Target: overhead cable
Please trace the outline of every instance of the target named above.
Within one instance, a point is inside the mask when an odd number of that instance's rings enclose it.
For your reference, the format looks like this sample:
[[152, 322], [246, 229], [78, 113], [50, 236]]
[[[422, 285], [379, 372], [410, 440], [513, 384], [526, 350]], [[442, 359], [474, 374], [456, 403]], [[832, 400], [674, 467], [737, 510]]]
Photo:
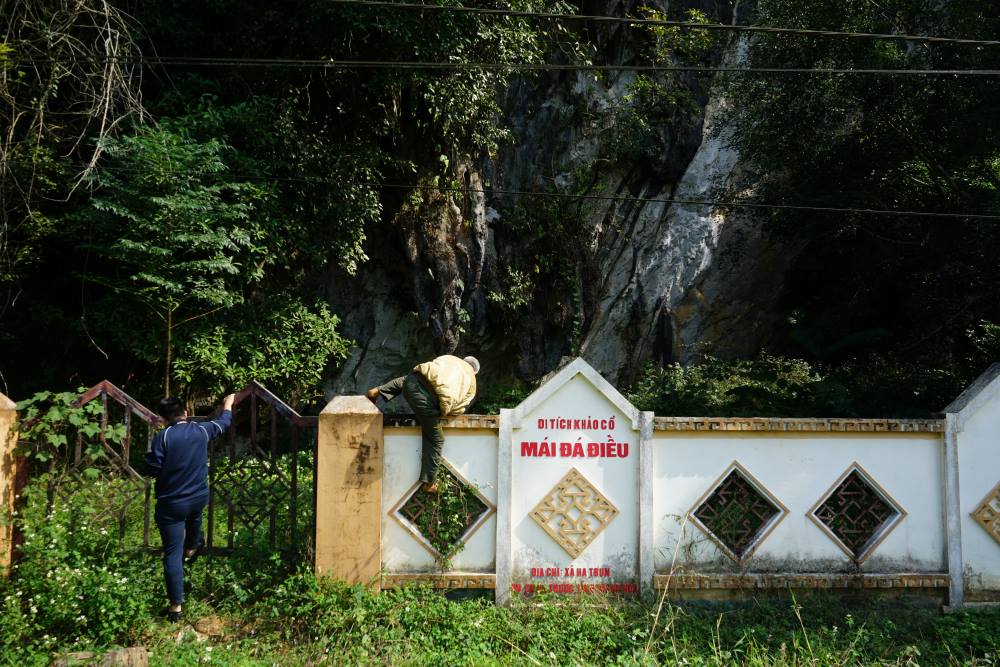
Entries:
[[908, 41], [912, 42], [954, 44], [981, 46], [1000, 46], [1000, 40], [986, 40], [920, 35], [889, 33], [871, 33], [797, 28], [741, 25], [661, 19], [648, 19], [594, 15], [546, 13], [475, 7], [436, 5], [378, 0], [327, 0], [331, 4], [378, 8], [386, 8], [486, 15], [506, 17], [613, 23], [648, 26], [689, 28], [693, 29], [751, 33], [787, 34], [809, 36]]
[[[223, 172], [211, 175], [216, 178], [228, 176], [236, 180], [250, 180], [335, 185], [349, 183], [353, 185], [366, 185], [374, 188], [435, 191], [468, 194], [503, 195], [632, 203], [701, 206], [717, 208], [741, 208], [809, 211], [813, 212], [935, 218], [982, 220], [1000, 220], [1000, 214], [992, 214], [842, 207], [790, 204], [781, 204], [732, 200], [639, 197], [624, 195], [604, 195], [500, 189], [496, 188], [447, 187], [435, 185], [353, 181], [319, 178], [293, 177], [281, 177], [262, 175], [242, 175]], [[108, 166], [97, 169], [115, 172], [149, 174], [143, 170]]]
[[328, 59], [278, 59], [171, 57], [99, 57], [85, 58], [76, 57], [61, 59], [43, 59], [11, 60], [15, 62], [37, 64], [76, 61], [178, 67], [239, 67], [323, 69], [438, 70], [553, 71], [615, 71], [660, 72], [800, 74], [916, 75], [921, 76], [999, 76], [1000, 69], [923, 69], [901, 68], [816, 68], [700, 66], [672, 65], [615, 65], [580, 63], [567, 64], [547, 63], [499, 63], [448, 61], [435, 62], [417, 61], [344, 60]]

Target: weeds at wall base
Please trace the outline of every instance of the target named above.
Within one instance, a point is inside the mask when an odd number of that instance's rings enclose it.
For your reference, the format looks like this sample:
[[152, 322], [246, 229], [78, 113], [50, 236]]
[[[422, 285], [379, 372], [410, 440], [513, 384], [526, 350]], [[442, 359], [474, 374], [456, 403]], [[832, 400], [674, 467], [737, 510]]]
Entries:
[[[165, 625], [157, 616], [165, 602], [160, 559], [154, 552], [133, 548], [142, 541], [89, 522], [87, 511], [75, 526], [69, 508], [85, 509], [87, 494], [75, 494], [71, 503], [48, 506], [43, 479], [36, 481], [16, 518], [25, 537], [22, 558], [9, 580], [0, 582], [0, 665], [48, 665], [54, 653], [143, 645], [151, 652], [150, 665], [236, 665], [393, 664], [448, 665], [460, 664], [779, 665], [980, 665], [997, 664], [1000, 653], [1000, 609], [986, 609], [950, 615], [899, 600], [875, 599], [857, 605], [823, 594], [732, 603], [665, 602], [662, 608], [627, 598], [541, 594], [498, 608], [489, 597], [465, 598], [423, 587], [379, 592], [317, 580], [305, 566], [294, 567], [278, 553], [250, 541], [238, 544], [232, 555], [204, 557], [186, 570], [190, 587], [182, 626]], [[220, 618], [225, 629], [220, 635], [200, 637], [186, 628], [209, 615]]]
[[319, 582], [308, 572], [288, 576], [246, 606], [231, 605], [231, 600], [206, 601], [194, 594], [185, 614], [187, 624], [214, 613], [225, 619], [226, 635], [202, 638], [182, 626], [171, 626], [143, 614], [119, 641], [74, 643], [70, 637], [53, 637], [54, 643], [21, 648], [8, 644], [3, 647], [8, 664], [45, 664], [52, 651], [99, 649], [130, 642], [144, 645], [151, 651], [150, 664], [312, 664], [325, 661], [340, 664], [679, 664], [705, 665], [994, 664], [999, 653], [1000, 610], [988, 610], [944, 616], [935, 611], [894, 601], [874, 601], [864, 605], [848, 605], [824, 595], [768, 602], [666, 604], [659, 626], [653, 626], [654, 606], [621, 599], [541, 595], [497, 608], [489, 599], [449, 600], [444, 594], [423, 587], [371, 594], [367, 589]]

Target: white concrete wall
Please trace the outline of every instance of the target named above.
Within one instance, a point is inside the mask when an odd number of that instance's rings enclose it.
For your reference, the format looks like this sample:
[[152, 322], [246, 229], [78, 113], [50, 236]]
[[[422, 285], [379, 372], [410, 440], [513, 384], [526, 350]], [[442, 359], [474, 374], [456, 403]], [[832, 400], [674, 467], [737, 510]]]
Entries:
[[[390, 512], [416, 482], [420, 471], [421, 437], [419, 428], [403, 427], [386, 427], [385, 432], [385, 458], [382, 488], [383, 500], [382, 527], [382, 566], [386, 573], [434, 572], [440, 570], [433, 555], [396, 521], [390, 517]], [[495, 506], [497, 502], [497, 435], [494, 430], [460, 429], [445, 429], [444, 458]], [[496, 546], [496, 517], [495, 512], [471, 537], [465, 548], [451, 559], [451, 571], [476, 572], [492, 572], [495, 564]]]
[[[941, 434], [763, 433], [723, 433], [657, 432], [654, 436], [653, 463], [653, 496], [654, 565], [658, 572], [669, 572], [674, 565], [701, 572], [834, 572], [857, 571], [851, 559], [806, 514], [848, 467], [856, 461], [908, 513], [861, 565], [862, 572], [940, 572], [946, 569]], [[790, 511], [742, 566], [727, 558], [703, 532], [684, 519], [693, 506], [735, 459]]]
[[959, 477], [962, 547], [966, 587], [971, 593], [985, 589], [1000, 592], [1000, 544], [980, 525], [971, 516], [987, 495], [1000, 481], [1000, 396], [990, 401], [973, 407], [971, 413], [963, 416], [963, 423], [958, 436]]
[[[952, 604], [961, 604], [962, 585], [972, 593], [1000, 593], [1000, 544], [970, 516], [1000, 480], [1000, 364], [994, 366], [945, 410], [954, 437], [937, 431], [943, 424], [856, 423], [858, 430], [680, 430], [694, 427], [684, 419], [650, 435], [651, 414], [640, 413], [581, 360], [575, 360], [513, 410], [502, 412], [498, 428], [446, 428], [445, 458], [493, 504], [504, 503], [452, 560], [451, 572], [496, 572], [497, 598], [502, 601], [524, 584], [630, 582], [648, 586], [649, 572], [720, 573], [950, 573]], [[733, 562], [688, 517], [694, 505], [736, 461], [789, 511], [743, 563]], [[855, 463], [906, 513], [859, 564], [807, 515]], [[382, 565], [386, 573], [434, 572], [440, 569], [432, 554], [388, 515], [415, 483], [420, 467], [420, 431], [415, 428], [389, 428], [385, 432], [382, 533]], [[574, 559], [530, 518], [535, 505], [574, 467], [620, 511], [603, 532]], [[622, 458], [522, 455], [520, 442], [606, 442], [629, 444], [629, 456]], [[568, 568], [611, 568], [611, 577], [552, 577], [531, 572], [531, 568]], [[614, 416], [614, 428], [552, 424], [551, 420], [607, 420]], [[815, 429], [817, 420], [790, 420], [764, 428]], [[725, 424], [720, 420], [703, 428], [760, 427], [756, 422]], [[959, 464], [946, 470], [946, 456], [956, 458]]]

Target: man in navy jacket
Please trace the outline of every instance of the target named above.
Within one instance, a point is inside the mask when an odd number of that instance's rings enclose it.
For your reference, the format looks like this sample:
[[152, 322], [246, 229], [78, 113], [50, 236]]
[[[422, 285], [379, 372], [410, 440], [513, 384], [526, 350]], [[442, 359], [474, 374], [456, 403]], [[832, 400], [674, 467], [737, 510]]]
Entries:
[[210, 421], [189, 421], [186, 407], [179, 398], [166, 398], [159, 402], [158, 410], [168, 426], [156, 434], [152, 440], [146, 455], [147, 474], [155, 479], [156, 506], [154, 517], [162, 539], [164, 574], [169, 603], [166, 612], [167, 620], [176, 621], [180, 619], [184, 600], [182, 556], [194, 557], [204, 545], [201, 529], [202, 511], [207, 503], [209, 491], [207, 479], [208, 452], [207, 447], [210, 440], [222, 434], [231, 424], [234, 395], [230, 394], [223, 399], [223, 411], [217, 419]]

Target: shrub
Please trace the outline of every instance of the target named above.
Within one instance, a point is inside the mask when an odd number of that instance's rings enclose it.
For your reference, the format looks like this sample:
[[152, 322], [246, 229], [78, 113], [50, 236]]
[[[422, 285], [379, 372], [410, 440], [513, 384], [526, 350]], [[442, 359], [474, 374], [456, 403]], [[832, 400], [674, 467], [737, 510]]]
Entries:
[[500, 408], [514, 408], [532, 392], [531, 388], [518, 385], [502, 384], [491, 384], [484, 388], [477, 396], [471, 407], [470, 413], [481, 414], [499, 414]]
[[762, 417], [827, 416], [852, 414], [853, 408], [843, 385], [826, 379], [805, 361], [764, 354], [757, 359], [728, 361], [710, 357], [686, 367], [675, 363], [661, 368], [654, 365], [647, 366], [627, 395], [636, 407], [642, 410], [651, 410], [662, 416], [713, 416]]
[[43, 475], [27, 487], [16, 521], [24, 538], [18, 563], [13, 566], [11, 577], [2, 587], [3, 601], [2, 606], [3, 626], [0, 630], [0, 644], [11, 648], [48, 650], [57, 645], [79, 645], [125, 643], [137, 637], [147, 623], [159, 598], [162, 585], [158, 558], [149, 553], [123, 551], [117, 528], [107, 521], [102, 501], [107, 491], [103, 482], [91, 482], [74, 494], [71, 502], [51, 503], [48, 493], [48, 479]]

